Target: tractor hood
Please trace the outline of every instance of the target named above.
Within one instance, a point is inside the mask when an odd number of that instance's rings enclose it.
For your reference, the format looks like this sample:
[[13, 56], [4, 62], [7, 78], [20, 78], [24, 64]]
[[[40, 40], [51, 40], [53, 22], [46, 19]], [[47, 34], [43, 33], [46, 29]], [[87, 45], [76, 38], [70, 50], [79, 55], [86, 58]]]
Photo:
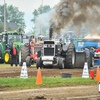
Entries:
[[12, 44], [19, 45], [24, 45], [24, 43], [19, 42], [15, 42]]

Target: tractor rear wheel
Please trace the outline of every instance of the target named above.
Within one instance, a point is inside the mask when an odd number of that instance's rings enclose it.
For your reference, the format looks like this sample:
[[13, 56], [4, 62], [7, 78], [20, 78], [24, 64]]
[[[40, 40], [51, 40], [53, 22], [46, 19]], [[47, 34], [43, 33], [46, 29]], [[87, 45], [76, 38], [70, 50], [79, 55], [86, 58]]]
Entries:
[[20, 46], [19, 51], [19, 65], [22, 66], [24, 61], [25, 63], [26, 61], [27, 56], [29, 56], [29, 51], [27, 46]]
[[37, 70], [39, 67], [42, 68], [42, 65], [40, 57], [38, 57], [36, 63]]
[[4, 62], [4, 60], [2, 59], [0, 59], [0, 64], [3, 64]]
[[0, 64], [5, 62], [4, 61], [2, 58], [2, 51], [0, 49]]
[[26, 61], [27, 68], [28, 67], [30, 67], [32, 62], [31, 58], [29, 57], [31, 56], [27, 56]]
[[10, 64], [11, 62], [11, 57], [10, 50], [6, 50], [4, 54], [4, 60], [5, 64]]
[[69, 44], [69, 46], [67, 52], [67, 56], [65, 58], [65, 68], [69, 68], [73, 69], [75, 67], [76, 59], [76, 52], [74, 44]]

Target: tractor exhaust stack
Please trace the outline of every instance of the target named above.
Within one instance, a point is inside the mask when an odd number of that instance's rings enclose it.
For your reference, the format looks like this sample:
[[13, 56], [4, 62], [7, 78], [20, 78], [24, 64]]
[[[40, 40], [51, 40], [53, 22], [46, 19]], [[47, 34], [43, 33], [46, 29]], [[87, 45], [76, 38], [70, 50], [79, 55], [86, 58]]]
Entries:
[[49, 40], [51, 40], [53, 31], [53, 29], [50, 25], [49, 32]]

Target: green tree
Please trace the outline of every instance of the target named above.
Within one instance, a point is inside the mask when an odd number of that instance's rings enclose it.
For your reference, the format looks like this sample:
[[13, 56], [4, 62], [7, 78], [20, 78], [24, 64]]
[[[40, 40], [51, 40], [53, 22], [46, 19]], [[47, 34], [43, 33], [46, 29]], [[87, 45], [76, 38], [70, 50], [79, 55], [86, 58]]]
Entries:
[[35, 21], [38, 16], [38, 15], [49, 12], [52, 8], [51, 9], [49, 5], [45, 5], [45, 6], [40, 5], [40, 7], [39, 8], [34, 10], [34, 12], [32, 12], [33, 16], [34, 16], [33, 19], [30, 20], [34, 23], [35, 23]]
[[35, 34], [35, 31], [33, 30], [35, 30], [33, 26], [32, 29], [30, 31], [32, 36], [36, 35]]
[[[36, 20], [37, 17], [41, 14], [49, 12], [52, 8], [51, 9], [49, 5], [44, 5], [46, 6], [39, 5], [41, 6], [37, 9], [36, 9], [32, 12], [33, 16], [33, 19], [30, 20], [35, 24]], [[43, 32], [45, 32], [47, 28], [44, 27], [43, 30]], [[35, 30], [35, 25], [33, 28], [33, 32], [35, 33], [34, 28]]]
[[[23, 26], [24, 29], [26, 27], [24, 19], [24, 12], [19, 11], [18, 7], [14, 7], [13, 5], [7, 6], [7, 4], [5, 4], [6, 11], [5, 9], [6, 13], [6, 22], [9, 23], [11, 22], [16, 24], [19, 28]], [[0, 21], [4, 22], [4, 5], [0, 5]]]
[[35, 23], [36, 18], [38, 15], [38, 11], [35, 9], [33, 13], [32, 13], [34, 17], [33, 18], [31, 21]]
[[11, 25], [9, 25], [9, 28], [8, 26], [7, 31], [13, 31]]
[[22, 25], [25, 26], [24, 17], [23, 19], [24, 15], [24, 12], [19, 11], [18, 8], [19, 7], [15, 7], [11, 5], [9, 7], [8, 5], [8, 10], [9, 18], [8, 16], [9, 22], [17, 23], [15, 24], [18, 26]]
[[0, 33], [4, 31], [4, 27], [2, 21], [0, 24]]

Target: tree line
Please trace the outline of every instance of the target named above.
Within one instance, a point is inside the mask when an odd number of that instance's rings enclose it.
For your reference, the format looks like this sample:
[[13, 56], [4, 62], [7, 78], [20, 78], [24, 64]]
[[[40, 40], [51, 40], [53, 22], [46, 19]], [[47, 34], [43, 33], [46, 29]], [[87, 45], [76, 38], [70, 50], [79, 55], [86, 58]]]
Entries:
[[[19, 11], [18, 7], [16, 7], [12, 5], [7, 6], [7, 4], [5, 4], [6, 19], [6, 23], [15, 23], [17, 26], [19, 30], [19, 28], [23, 30], [24, 30], [26, 26], [25, 24], [25, 20], [24, 17], [25, 13], [20, 11]], [[41, 14], [49, 12], [52, 8], [48, 5], [42, 6], [41, 4], [38, 9], [36, 9], [32, 12], [33, 16], [33, 17], [30, 21], [34, 22], [32, 23], [35, 24], [36, 18]], [[4, 31], [4, 5], [0, 5], [0, 33]], [[35, 25], [32, 26], [34, 26], [31, 31], [31, 33], [33, 33], [34, 35], [35, 31]], [[10, 26], [5, 28], [9, 31], [12, 31], [12, 27]]]
[[[14, 5], [7, 6], [7, 4], [5, 4], [5, 8], [6, 18], [6, 23], [15, 23], [16, 24], [18, 28], [25, 28], [26, 24], [25, 26], [24, 13], [24, 12], [19, 11], [18, 7], [12, 6]], [[4, 20], [4, 5], [0, 5], [0, 32], [2, 32], [4, 28], [4, 24], [3, 26]], [[11, 31], [12, 29], [11, 25], [10, 27], [9, 25], [8, 30]]]
[[[36, 9], [32, 12], [33, 16], [34, 17], [30, 20], [34, 23], [34, 28], [33, 26], [32, 30], [33, 28], [32, 33], [35, 34], [35, 30], [36, 26], [35, 27], [37, 17], [42, 14], [46, 13], [53, 9], [53, 7], [52, 9], [49, 5], [45, 5], [43, 6], [41, 5], [37, 8], [39, 9]], [[47, 29], [47, 27], [43, 26], [41, 30], [42, 30], [44, 34], [46, 33]], [[40, 34], [41, 34], [41, 33], [40, 32]]]

